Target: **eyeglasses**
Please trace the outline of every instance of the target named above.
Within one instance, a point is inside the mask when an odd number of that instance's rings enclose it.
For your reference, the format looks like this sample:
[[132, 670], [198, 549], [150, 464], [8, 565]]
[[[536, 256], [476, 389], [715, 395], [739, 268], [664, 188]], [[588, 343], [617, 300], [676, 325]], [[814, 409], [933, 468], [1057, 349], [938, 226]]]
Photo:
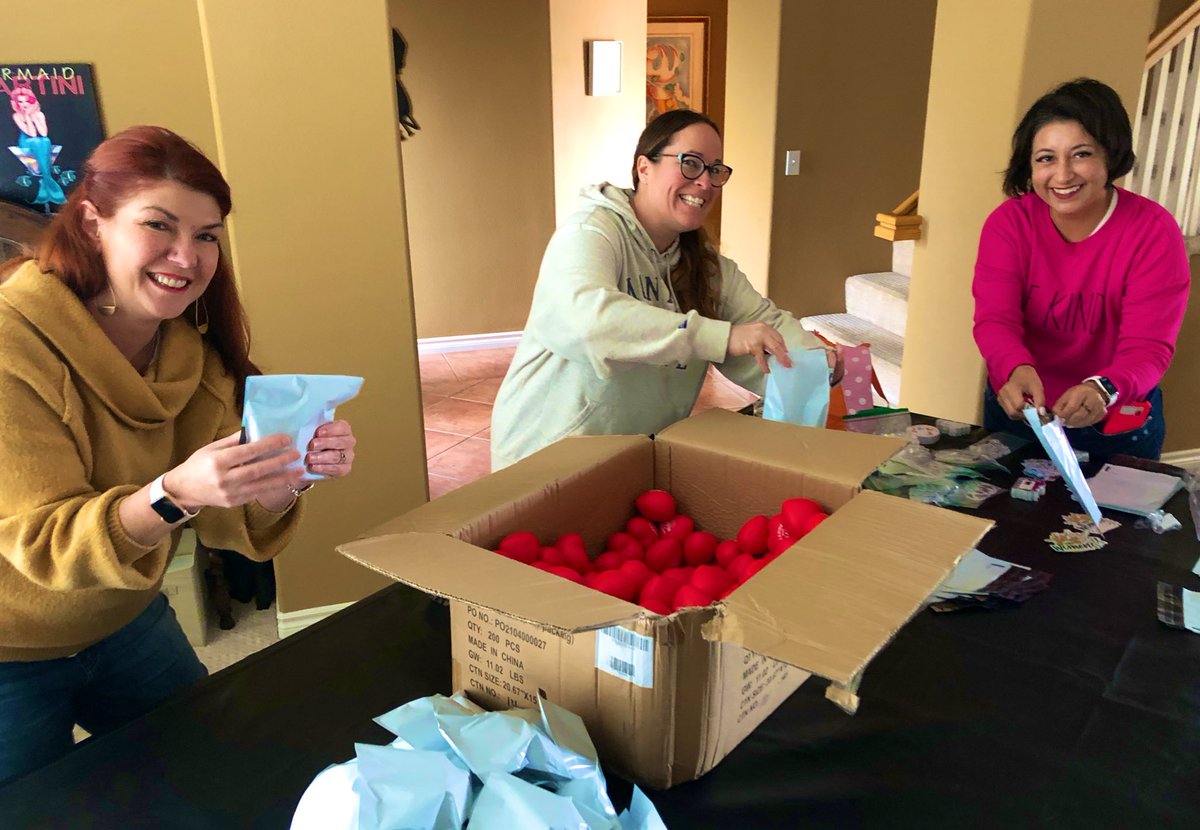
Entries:
[[[682, 175], [689, 180], [697, 180], [706, 169], [709, 174], [710, 182], [713, 187], [721, 187], [728, 181], [732, 174], [733, 170], [730, 166], [720, 163], [708, 164], [698, 155], [690, 153], [682, 153], [666, 157], [678, 159]], [[654, 160], [665, 157], [661, 153], [657, 153], [650, 157]]]

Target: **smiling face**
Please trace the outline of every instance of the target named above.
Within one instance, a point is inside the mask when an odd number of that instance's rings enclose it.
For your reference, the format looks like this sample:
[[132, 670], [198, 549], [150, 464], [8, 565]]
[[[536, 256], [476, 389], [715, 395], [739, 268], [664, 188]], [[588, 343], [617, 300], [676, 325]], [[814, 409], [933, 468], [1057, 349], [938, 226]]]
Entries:
[[712, 186], [708, 171], [703, 172], [698, 179], [689, 180], [683, 176], [677, 155], [681, 153], [696, 154], [708, 165], [721, 161], [722, 143], [717, 132], [705, 123], [694, 123], [676, 132], [662, 149], [656, 161], [641, 155], [637, 160], [638, 186], [633, 199], [633, 206], [636, 216], [649, 233], [659, 251], [665, 251], [682, 232], [694, 230], [701, 226], [719, 195], [721, 190]]
[[1031, 179], [1034, 192], [1049, 205], [1053, 221], [1063, 235], [1074, 242], [1092, 232], [1106, 212], [1109, 200], [1107, 159], [1103, 146], [1076, 121], [1053, 121], [1040, 128], [1034, 135], [1031, 156]]
[[[177, 317], [205, 292], [217, 266], [223, 222], [217, 202], [208, 195], [170, 180], [156, 182], [142, 188], [121, 204], [111, 217], [102, 217], [90, 203], [84, 203], [86, 223], [98, 236], [98, 244], [118, 310], [117, 318], [129, 324], [148, 326]], [[109, 302], [108, 292], [102, 292], [92, 303]]]

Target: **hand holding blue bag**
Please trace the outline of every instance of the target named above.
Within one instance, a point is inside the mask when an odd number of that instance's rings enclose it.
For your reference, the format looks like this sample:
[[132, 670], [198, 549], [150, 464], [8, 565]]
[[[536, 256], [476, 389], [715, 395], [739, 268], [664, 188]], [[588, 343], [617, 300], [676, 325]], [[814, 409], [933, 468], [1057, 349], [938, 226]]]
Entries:
[[799, 350], [788, 350], [793, 365], [789, 368], [782, 366], [772, 355], [768, 360], [770, 371], [767, 376], [765, 387], [763, 418], [806, 426], [824, 427], [828, 416], [831, 374], [825, 348]]
[[[308, 446], [318, 427], [333, 420], [336, 407], [358, 395], [363, 382], [361, 377], [333, 375], [294, 375], [262, 375], [247, 377], [243, 411], [243, 428], [247, 441], [253, 441], [279, 432], [292, 436], [295, 449], [300, 453], [300, 459], [290, 466], [303, 469]], [[326, 477], [304, 469], [304, 481], [317, 481]]]

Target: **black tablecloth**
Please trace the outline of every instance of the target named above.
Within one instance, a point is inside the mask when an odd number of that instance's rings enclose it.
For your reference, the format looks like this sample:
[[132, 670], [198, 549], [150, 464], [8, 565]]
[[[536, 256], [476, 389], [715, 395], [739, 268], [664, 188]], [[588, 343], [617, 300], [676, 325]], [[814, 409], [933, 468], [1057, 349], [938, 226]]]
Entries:
[[[987, 553], [1053, 573], [1049, 588], [1020, 607], [941, 614], [923, 611], [878, 656], [864, 675], [859, 714], [849, 717], [823, 698], [823, 683], [810, 680], [711, 773], [697, 781], [650, 795], [670, 828], [954, 827], [1197, 827], [1200, 819], [1200, 636], [1166, 627], [1156, 620], [1156, 584], [1159, 578], [1197, 590], [1200, 580], [1189, 572], [1200, 552], [1183, 493], [1167, 504], [1185, 528], [1162, 536], [1133, 527], [1134, 517], [1112, 514], [1124, 522], [1100, 552], [1055, 554], [1042, 539], [1063, 526], [1061, 514], [1079, 511], [1060, 482], [1037, 504], [996, 496], [977, 513], [1000, 522], [979, 546]], [[448, 613], [416, 591], [397, 584], [225, 670], [121, 730], [84, 743], [67, 757], [0, 790], [0, 828], [287, 827], [300, 794], [323, 767], [352, 758], [354, 741], [384, 743], [391, 737], [370, 718], [418, 696], [450, 691]], [[610, 788], [619, 806], [628, 799], [629, 785], [610, 774]]]

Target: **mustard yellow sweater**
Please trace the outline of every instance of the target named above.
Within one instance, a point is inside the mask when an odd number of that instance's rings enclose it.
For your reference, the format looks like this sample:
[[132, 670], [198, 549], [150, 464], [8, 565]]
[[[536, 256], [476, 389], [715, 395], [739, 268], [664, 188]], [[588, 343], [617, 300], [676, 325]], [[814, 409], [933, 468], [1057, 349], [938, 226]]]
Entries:
[[[28, 661], [67, 656], [101, 640], [135, 618], [154, 599], [179, 539], [178, 529], [152, 548], [129, 539], [118, 518], [119, 501], [180, 462], [200, 447], [240, 428], [233, 377], [226, 374], [220, 358], [190, 324], [177, 320], [164, 323], [156, 361], [144, 375], [139, 374], [99, 327], [82, 303], [58, 280], [29, 263], [20, 267], [0, 289], [0, 661]], [[204, 508], [191, 524], [209, 547], [236, 550], [259, 561], [272, 557], [286, 545], [299, 518], [299, 509], [276, 515], [254, 503], [239, 509]]]

